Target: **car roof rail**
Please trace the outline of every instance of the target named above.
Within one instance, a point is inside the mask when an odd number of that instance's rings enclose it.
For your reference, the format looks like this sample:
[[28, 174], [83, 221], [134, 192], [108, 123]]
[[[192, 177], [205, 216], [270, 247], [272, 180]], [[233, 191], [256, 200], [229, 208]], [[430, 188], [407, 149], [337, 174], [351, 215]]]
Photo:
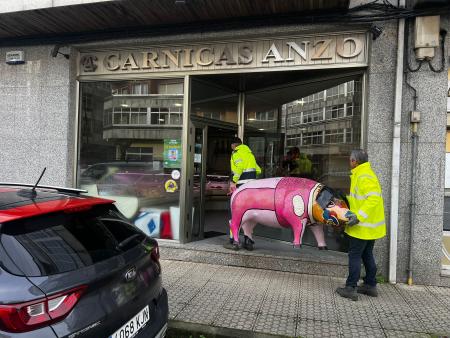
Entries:
[[[76, 194], [87, 193], [87, 190], [72, 188], [53, 186], [41, 185], [37, 185], [36, 188], [40, 188], [47, 189], [55, 190], [59, 192], [72, 193]], [[36, 186], [33, 184], [9, 182], [0, 182], [0, 186], [9, 186], [28, 187], [32, 188]]]

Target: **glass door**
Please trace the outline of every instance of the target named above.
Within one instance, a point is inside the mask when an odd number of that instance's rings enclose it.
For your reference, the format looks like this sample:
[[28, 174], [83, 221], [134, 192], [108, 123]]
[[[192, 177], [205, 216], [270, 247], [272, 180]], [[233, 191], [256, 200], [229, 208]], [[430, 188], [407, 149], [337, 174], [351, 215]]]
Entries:
[[192, 238], [195, 240], [204, 238], [204, 226], [203, 228], [205, 211], [204, 212], [205, 196], [206, 170], [205, 154], [206, 152], [206, 146], [204, 140], [207, 140], [207, 126], [200, 124], [194, 124], [195, 129], [194, 144], [193, 175], [193, 203], [192, 207], [193, 209]]
[[230, 178], [230, 168], [231, 144], [232, 140], [237, 134], [237, 127], [228, 127], [213, 125], [198, 121], [193, 123], [195, 130], [195, 151], [193, 161], [193, 216], [192, 239], [195, 240], [228, 234], [228, 221], [230, 217], [229, 202], [230, 196], [228, 195]]
[[228, 221], [230, 217], [228, 192], [229, 188], [230, 170], [231, 142], [232, 138], [237, 136], [238, 130], [238, 95], [235, 90], [230, 89], [226, 86], [220, 85], [218, 81], [204, 78], [200, 76], [192, 79], [191, 90], [190, 120], [192, 124], [191, 140], [190, 144], [194, 149], [194, 155], [191, 161], [191, 172], [190, 176], [193, 181], [192, 196], [193, 209], [192, 226], [192, 241], [228, 233]]

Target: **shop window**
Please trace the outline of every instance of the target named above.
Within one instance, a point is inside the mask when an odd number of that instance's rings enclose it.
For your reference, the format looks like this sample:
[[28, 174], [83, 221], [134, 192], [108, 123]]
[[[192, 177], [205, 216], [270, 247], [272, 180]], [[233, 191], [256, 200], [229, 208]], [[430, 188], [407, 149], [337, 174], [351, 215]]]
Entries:
[[178, 174], [172, 175], [172, 171], [181, 171], [181, 146], [183, 103], [183, 79], [175, 80], [164, 80], [94, 82], [80, 83], [80, 117], [87, 106], [92, 107], [90, 113], [84, 118], [80, 118], [80, 128], [78, 164], [78, 187], [88, 190], [90, 195], [114, 199], [118, 208], [131, 222], [152, 237], [179, 238], [179, 195], [180, 179]]
[[323, 143], [323, 132], [321, 131], [318, 131], [314, 132], [307, 132], [302, 134], [302, 145], [318, 145]]
[[211, 119], [222, 120], [221, 112], [216, 112], [212, 111], [210, 112], [203, 112], [203, 117]]
[[255, 115], [255, 120], [260, 121], [272, 121], [274, 120], [275, 112], [273, 111], [267, 111], [265, 112], [256, 112]]
[[127, 161], [131, 161], [148, 162], [153, 161], [153, 148], [151, 147], [128, 147], [126, 151], [126, 159]]
[[349, 103], [347, 103], [346, 112], [346, 116], [352, 116], [353, 114], [353, 103], [351, 102]]
[[321, 109], [316, 109], [305, 111], [303, 113], [303, 123], [308, 123], [315, 122], [323, 120], [323, 109], [319, 108]]
[[160, 83], [158, 88], [158, 94], [182, 94], [183, 92], [183, 83]]
[[138, 95], [143, 95], [148, 94], [148, 84], [144, 83], [138, 83], [133, 85], [133, 94]]
[[345, 132], [345, 143], [351, 143], [349, 144], [353, 143], [353, 137], [352, 128], [347, 128]]
[[325, 133], [325, 143], [328, 144], [335, 144], [344, 143], [344, 136], [345, 132], [344, 129], [336, 129], [332, 130], [326, 130]]
[[[298, 148], [301, 157], [311, 162], [312, 166], [312, 171], [304, 175], [330, 187], [348, 193], [350, 184], [349, 175], [350, 170], [348, 160], [351, 150], [361, 147], [361, 105], [362, 99], [361, 78], [327, 87], [326, 82], [317, 84], [320, 90], [309, 95], [302, 95], [303, 88], [298, 88], [299, 96], [283, 103], [280, 107], [273, 107], [268, 103], [259, 101], [259, 106], [267, 106], [266, 111], [281, 111], [281, 117], [275, 117], [274, 126], [279, 126], [269, 132], [265, 130], [259, 130], [259, 135], [261, 139], [275, 136], [282, 140], [280, 148], [275, 150], [271, 156], [266, 155], [257, 159], [265, 177], [295, 176], [299, 173], [290, 172], [291, 166], [287, 164], [294, 147]], [[325, 236], [330, 249], [334, 250], [345, 251], [348, 245], [342, 234], [327, 228]], [[246, 105], [246, 116], [244, 128], [244, 140], [247, 134], [249, 140], [258, 135], [254, 127], [257, 118]], [[290, 239], [291, 233], [277, 232], [256, 227], [255, 233], [263, 236], [286, 240]], [[307, 230], [303, 239], [304, 244], [317, 245], [314, 237]], [[246, 102], [253, 102], [258, 99], [249, 94], [246, 98]], [[269, 142], [265, 142], [266, 154]], [[264, 96], [259, 93], [259, 97]]]
[[341, 118], [345, 116], [345, 108], [344, 104], [342, 104], [338, 105], [330, 106], [326, 107], [326, 109], [325, 116], [327, 120]]
[[347, 95], [350, 96], [348, 95], [353, 95], [354, 91], [354, 81], [351, 81], [347, 83]]

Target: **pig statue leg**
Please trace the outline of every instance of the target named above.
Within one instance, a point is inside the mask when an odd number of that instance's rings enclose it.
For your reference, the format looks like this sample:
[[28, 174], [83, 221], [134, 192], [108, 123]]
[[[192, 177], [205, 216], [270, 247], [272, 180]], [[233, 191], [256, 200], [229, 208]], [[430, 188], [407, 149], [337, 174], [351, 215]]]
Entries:
[[243, 246], [245, 250], [251, 251], [254, 249], [254, 245], [253, 236], [252, 238], [253, 231], [256, 225], [256, 222], [247, 221], [242, 224], [242, 228], [244, 233], [244, 242]]
[[318, 223], [314, 224], [309, 227], [312, 231], [315, 238], [316, 239], [319, 250], [327, 250], [327, 246], [324, 237], [323, 224], [321, 223]]
[[303, 234], [307, 223], [307, 219], [299, 219], [297, 216], [296, 219], [293, 219], [289, 220], [290, 225], [291, 224], [293, 231], [294, 238], [293, 245], [298, 248], [301, 247]]
[[229, 223], [231, 236], [230, 241], [232, 240], [232, 243], [229, 242], [224, 245], [225, 248], [233, 250], [239, 250], [239, 235], [240, 229], [242, 225], [241, 221], [242, 217], [242, 213], [239, 209], [235, 211], [237, 212], [233, 212], [231, 221]]

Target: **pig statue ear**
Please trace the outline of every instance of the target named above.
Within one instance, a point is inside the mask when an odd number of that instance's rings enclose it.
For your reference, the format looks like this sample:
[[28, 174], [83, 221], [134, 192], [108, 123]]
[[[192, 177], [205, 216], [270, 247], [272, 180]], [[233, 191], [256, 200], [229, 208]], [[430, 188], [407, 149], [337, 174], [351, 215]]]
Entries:
[[336, 190], [336, 197], [344, 202], [347, 208], [349, 209], [350, 205], [345, 194], [340, 190]]

